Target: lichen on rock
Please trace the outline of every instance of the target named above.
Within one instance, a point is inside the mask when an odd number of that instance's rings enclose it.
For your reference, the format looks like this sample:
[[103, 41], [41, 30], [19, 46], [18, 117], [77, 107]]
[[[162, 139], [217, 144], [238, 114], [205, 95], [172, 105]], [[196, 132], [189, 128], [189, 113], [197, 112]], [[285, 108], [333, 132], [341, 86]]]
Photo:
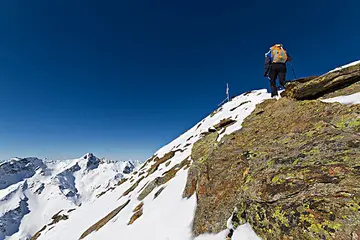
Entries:
[[183, 198], [190, 198], [195, 192], [198, 183], [199, 175], [200, 171], [204, 165], [203, 164], [207, 159], [212, 151], [216, 150], [217, 143], [216, 139], [218, 138], [218, 134], [216, 131], [205, 136], [196, 142], [193, 147], [191, 157], [193, 161], [188, 171], [188, 176], [186, 185], [183, 194]]
[[219, 123], [215, 124], [214, 127], [217, 131], [222, 130], [220, 129], [225, 128], [237, 122], [235, 121], [237, 120], [234, 120], [230, 118], [225, 118], [227, 119], [222, 119]]
[[126, 196], [134, 190], [145, 177], [143, 176], [137, 180], [133, 185], [124, 192], [122, 196]]
[[195, 191], [197, 195], [197, 206], [192, 230], [196, 236], [206, 232], [219, 232], [226, 228], [226, 222], [236, 205], [239, 210], [238, 217], [243, 222], [249, 222], [260, 238], [267, 239], [349, 239], [360, 229], [360, 186], [356, 183], [360, 182], [360, 144], [359, 129], [360, 105], [347, 106], [336, 103], [324, 103], [320, 101], [299, 101], [283, 98], [278, 101], [268, 100], [258, 105], [255, 111], [244, 120], [242, 129], [223, 138], [221, 144], [216, 141], [216, 132], [206, 136], [193, 145], [192, 156], [193, 163], [188, 172], [188, 178], [183, 197], [190, 197]]
[[130, 219], [128, 223], [128, 225], [131, 225], [132, 224], [138, 219], [142, 216], [143, 212], [143, 210], [141, 209], [139, 210], [133, 214], [133, 215]]
[[161, 158], [157, 157], [153, 158], [152, 161], [154, 162], [148, 170], [148, 176], [155, 172], [161, 164], [166, 162], [171, 159], [171, 158], [175, 156], [175, 151], [171, 151], [167, 153], [162, 157]]
[[160, 186], [165, 184], [173, 178], [174, 178], [177, 172], [183, 168], [184, 168], [190, 165], [190, 160], [188, 159], [184, 159], [183, 161], [178, 164], [177, 164], [169, 170], [163, 173], [161, 177], [157, 177], [149, 183], [146, 186], [141, 192], [138, 197], [138, 200], [141, 201], [147, 197], [154, 189]]

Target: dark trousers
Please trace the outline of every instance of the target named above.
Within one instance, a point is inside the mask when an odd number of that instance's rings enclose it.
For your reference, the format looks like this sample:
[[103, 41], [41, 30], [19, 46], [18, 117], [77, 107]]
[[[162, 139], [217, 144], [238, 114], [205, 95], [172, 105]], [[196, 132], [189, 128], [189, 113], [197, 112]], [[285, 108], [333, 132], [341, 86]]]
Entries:
[[284, 88], [285, 88], [286, 78], [286, 71], [287, 73], [286, 64], [284, 63], [275, 63], [271, 65], [269, 74], [271, 91], [271, 97], [278, 96], [278, 92], [276, 84], [276, 80], [279, 76], [279, 81], [281, 86]]

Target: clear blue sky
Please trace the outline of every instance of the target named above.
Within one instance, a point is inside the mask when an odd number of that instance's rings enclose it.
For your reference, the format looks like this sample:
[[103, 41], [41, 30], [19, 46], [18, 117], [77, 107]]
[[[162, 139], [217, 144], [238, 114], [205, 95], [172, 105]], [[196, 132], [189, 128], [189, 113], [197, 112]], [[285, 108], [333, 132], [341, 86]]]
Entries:
[[58, 159], [78, 157], [87, 152], [115, 159], [145, 159], [160, 147], [173, 139], [210, 113], [224, 97], [225, 83], [229, 81], [233, 95], [254, 89], [268, 88], [268, 82], [263, 76], [264, 54], [273, 43], [283, 43], [294, 59], [293, 64], [299, 76], [317, 75], [338, 66], [360, 58], [359, 1], [304, 0], [300, 1], [246, 1], [184, 0], [178, 1], [160, 0], [117, 1], [67, 0], [2, 0], [0, 7], [0, 159], [7, 159], [14, 156], [37, 156]]

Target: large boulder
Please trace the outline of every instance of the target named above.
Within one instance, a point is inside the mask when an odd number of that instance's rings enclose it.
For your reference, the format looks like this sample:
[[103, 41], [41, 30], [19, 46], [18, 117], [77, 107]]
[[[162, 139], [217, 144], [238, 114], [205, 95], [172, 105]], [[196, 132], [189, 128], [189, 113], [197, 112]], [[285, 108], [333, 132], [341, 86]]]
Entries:
[[242, 129], [224, 138], [219, 144], [212, 135], [202, 140], [193, 148], [192, 158], [194, 163], [190, 168], [186, 192], [187, 197], [192, 194], [194, 188], [197, 195], [197, 205], [193, 228], [194, 234], [198, 235], [207, 232], [218, 232], [226, 228], [226, 223], [236, 207], [241, 222], [249, 222], [259, 236], [265, 239], [358, 239], [360, 235], [360, 147], [360, 105], [343, 105], [336, 103], [325, 103], [318, 101], [297, 101], [284, 98], [278, 101], [270, 100], [258, 105], [255, 111], [244, 121]]
[[326, 94], [334, 91], [340, 89], [348, 87], [350, 85], [360, 81], [360, 62], [330, 72], [318, 77], [312, 77], [300, 79], [295, 81], [291, 82], [288, 88], [280, 96], [285, 97], [293, 98], [299, 100], [307, 100], [316, 99]]

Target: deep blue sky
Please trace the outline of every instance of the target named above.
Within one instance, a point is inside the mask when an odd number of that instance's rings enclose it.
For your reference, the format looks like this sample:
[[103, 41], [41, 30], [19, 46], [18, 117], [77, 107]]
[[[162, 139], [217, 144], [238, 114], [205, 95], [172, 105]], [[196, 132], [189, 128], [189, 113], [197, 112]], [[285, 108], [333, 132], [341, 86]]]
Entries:
[[0, 4], [0, 159], [7, 159], [14, 156], [38, 156], [58, 159], [78, 157], [90, 151], [98, 155], [116, 159], [145, 159], [160, 147], [179, 135], [211, 112], [224, 97], [225, 83], [229, 81], [232, 94], [239, 94], [245, 91], [268, 87], [268, 82], [263, 76], [264, 54], [273, 43], [283, 43], [294, 59], [293, 63], [298, 76], [316, 75], [338, 66], [360, 58], [359, 1], [304, 0], [300, 1], [246, 1], [184, 0], [178, 1], [160, 0], [93, 1], [59, 0], [3, 0]]

